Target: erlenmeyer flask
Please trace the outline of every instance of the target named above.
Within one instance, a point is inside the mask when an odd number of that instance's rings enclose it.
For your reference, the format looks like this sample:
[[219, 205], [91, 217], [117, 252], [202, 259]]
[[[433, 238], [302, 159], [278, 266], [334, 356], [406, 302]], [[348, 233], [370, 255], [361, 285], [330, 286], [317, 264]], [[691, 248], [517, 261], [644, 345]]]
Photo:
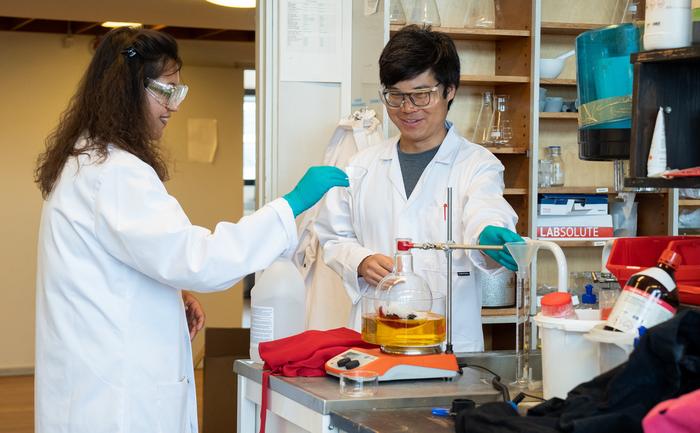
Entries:
[[402, 4], [400, 0], [391, 0], [390, 3], [389, 22], [393, 25], [402, 25], [406, 24], [406, 18]]
[[472, 0], [467, 10], [464, 22], [464, 27], [473, 28], [495, 28], [495, 9], [493, 0]]
[[441, 24], [440, 18], [435, 0], [415, 0], [410, 15], [410, 24], [419, 24], [430, 25], [438, 28]]
[[479, 112], [477, 118], [474, 131], [472, 138], [472, 142], [479, 144], [485, 145], [490, 142], [489, 135], [494, 109], [492, 92], [486, 92], [482, 93], [482, 104]]
[[496, 146], [501, 146], [509, 144], [511, 141], [513, 136], [510, 116], [511, 116], [508, 104], [509, 95], [495, 95], [495, 108], [489, 132], [489, 144]]

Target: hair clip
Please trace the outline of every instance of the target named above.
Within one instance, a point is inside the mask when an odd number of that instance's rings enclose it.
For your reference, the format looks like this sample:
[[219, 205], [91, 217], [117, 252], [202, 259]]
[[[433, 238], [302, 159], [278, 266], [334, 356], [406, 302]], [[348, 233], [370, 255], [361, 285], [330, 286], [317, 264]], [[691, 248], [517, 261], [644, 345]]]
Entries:
[[129, 46], [120, 53], [124, 54], [126, 57], [131, 58], [132, 58], [138, 54], [136, 50], [131, 46]]

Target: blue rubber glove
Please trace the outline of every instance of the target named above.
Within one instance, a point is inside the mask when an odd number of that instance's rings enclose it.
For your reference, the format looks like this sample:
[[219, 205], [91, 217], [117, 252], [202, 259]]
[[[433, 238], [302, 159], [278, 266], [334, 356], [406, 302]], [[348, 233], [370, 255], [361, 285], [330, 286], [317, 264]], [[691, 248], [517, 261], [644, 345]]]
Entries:
[[[503, 245], [508, 242], [524, 242], [524, 239], [516, 233], [506, 228], [489, 225], [485, 227], [479, 236], [479, 245]], [[508, 251], [506, 247], [502, 250], [484, 250], [483, 252], [500, 264], [512, 271], [517, 271], [517, 264]]]
[[348, 176], [341, 170], [335, 167], [329, 166], [316, 166], [308, 169], [304, 175], [292, 191], [283, 196], [288, 202], [293, 212], [295, 217], [311, 207], [318, 202], [329, 189], [335, 186], [349, 187], [349, 183]]

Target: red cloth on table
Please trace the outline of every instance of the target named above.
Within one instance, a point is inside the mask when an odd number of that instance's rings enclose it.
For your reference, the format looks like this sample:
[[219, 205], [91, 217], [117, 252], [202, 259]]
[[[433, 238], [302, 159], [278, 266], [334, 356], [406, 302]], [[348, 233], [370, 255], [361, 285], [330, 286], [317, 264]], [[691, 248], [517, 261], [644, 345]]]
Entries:
[[642, 422], [643, 428], [645, 433], [688, 433], [700, 431], [700, 390], [696, 390], [677, 398], [664, 401], [656, 405], [644, 418]]
[[259, 354], [265, 363], [262, 381], [262, 392], [260, 422], [260, 433], [265, 433], [269, 379], [269, 375], [278, 375], [292, 377], [300, 376], [313, 377], [325, 376], [325, 363], [330, 359], [348, 349], [353, 347], [374, 348], [378, 346], [364, 342], [359, 332], [346, 328], [338, 328], [326, 331], [310, 330], [288, 337], [259, 344]]

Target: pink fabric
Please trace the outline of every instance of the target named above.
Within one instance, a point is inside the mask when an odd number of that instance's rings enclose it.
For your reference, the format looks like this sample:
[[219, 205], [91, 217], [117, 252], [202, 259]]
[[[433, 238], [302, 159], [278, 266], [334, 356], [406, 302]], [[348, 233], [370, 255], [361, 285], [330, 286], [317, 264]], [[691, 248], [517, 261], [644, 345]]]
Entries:
[[645, 417], [642, 422], [643, 428], [645, 433], [687, 433], [700, 432], [700, 389], [696, 391], [686, 394], [678, 398], [664, 401], [656, 405]]

